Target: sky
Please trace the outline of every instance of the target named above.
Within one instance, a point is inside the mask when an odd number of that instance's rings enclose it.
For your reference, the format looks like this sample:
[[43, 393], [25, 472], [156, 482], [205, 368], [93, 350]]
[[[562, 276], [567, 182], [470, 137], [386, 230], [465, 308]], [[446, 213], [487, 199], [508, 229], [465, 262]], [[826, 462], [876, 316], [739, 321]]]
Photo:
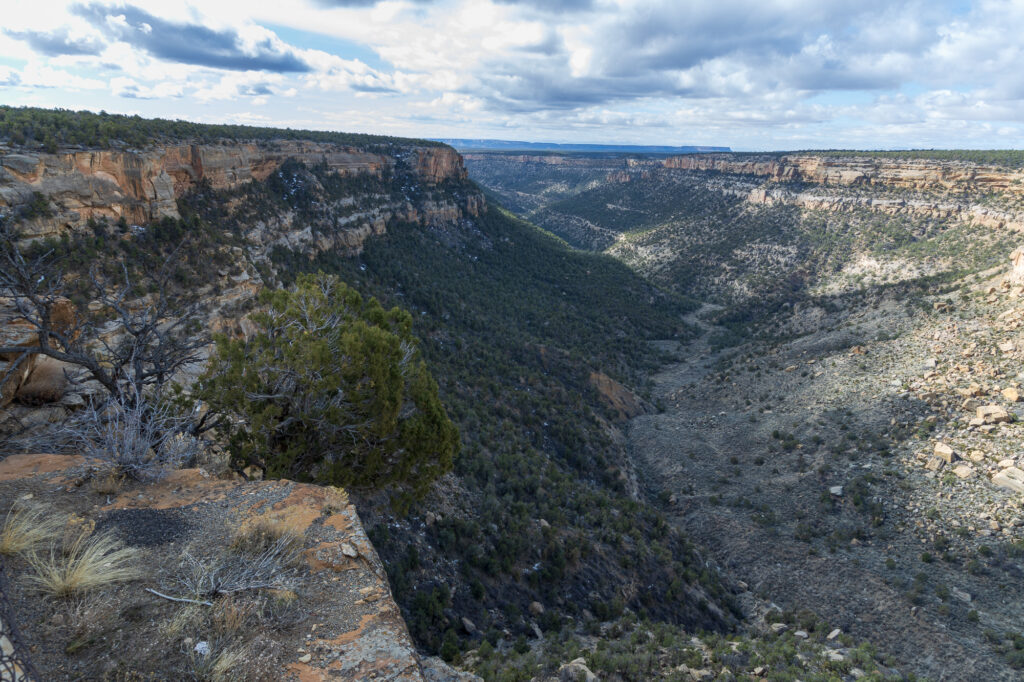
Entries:
[[1024, 137], [1024, 0], [928, 1], [907, 0], [280, 0], [212, 1], [0, 0], [0, 103], [112, 112], [191, 120], [443, 138], [490, 138], [551, 142], [727, 146], [741, 150], [829, 148], [1022, 148]]

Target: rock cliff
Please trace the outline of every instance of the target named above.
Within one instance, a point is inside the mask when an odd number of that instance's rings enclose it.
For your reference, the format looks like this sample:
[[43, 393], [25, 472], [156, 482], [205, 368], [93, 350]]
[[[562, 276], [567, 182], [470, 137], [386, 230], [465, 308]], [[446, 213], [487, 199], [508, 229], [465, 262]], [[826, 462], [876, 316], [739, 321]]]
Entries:
[[965, 162], [919, 159], [895, 159], [883, 157], [837, 157], [816, 155], [746, 156], [703, 154], [671, 157], [663, 162], [666, 168], [764, 176], [776, 181], [798, 181], [822, 185], [850, 186], [855, 185], [885, 186], [903, 189], [996, 192], [1024, 195], [1024, 170]]
[[312, 165], [322, 164], [339, 173], [379, 175], [406, 160], [420, 180], [429, 185], [465, 180], [466, 172], [458, 152], [446, 147], [410, 147], [387, 154], [335, 144], [285, 140], [259, 143], [187, 144], [159, 147], [143, 151], [81, 150], [47, 154], [0, 148], [0, 212], [29, 205], [37, 192], [50, 201], [49, 208], [28, 215], [23, 227], [32, 236], [51, 236], [82, 227], [91, 218], [122, 219], [138, 225], [166, 216], [178, 217], [176, 199], [198, 183], [206, 181], [215, 189], [230, 189], [253, 179], [264, 180], [288, 158]]

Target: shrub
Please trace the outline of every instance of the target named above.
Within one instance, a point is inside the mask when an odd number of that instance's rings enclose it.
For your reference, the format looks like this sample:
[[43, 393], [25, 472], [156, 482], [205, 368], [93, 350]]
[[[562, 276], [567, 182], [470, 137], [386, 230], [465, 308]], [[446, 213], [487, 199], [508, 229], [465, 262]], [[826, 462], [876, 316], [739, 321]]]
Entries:
[[188, 433], [189, 419], [176, 416], [170, 403], [148, 400], [137, 391], [132, 391], [133, 395], [112, 396], [102, 403], [89, 403], [81, 413], [66, 423], [52, 438], [67, 442], [87, 456], [112, 462], [117, 470], [113, 475], [120, 475], [139, 480], [157, 479], [167, 471], [195, 458], [201, 450], [202, 443]]
[[294, 568], [301, 550], [301, 545], [292, 534], [286, 533], [271, 541], [256, 543], [251, 539], [244, 540], [240, 547], [250, 551], [230, 552], [208, 559], [198, 559], [187, 551], [183, 556], [181, 569], [177, 582], [188, 594], [201, 598], [212, 598], [255, 589], [289, 589], [294, 575]]

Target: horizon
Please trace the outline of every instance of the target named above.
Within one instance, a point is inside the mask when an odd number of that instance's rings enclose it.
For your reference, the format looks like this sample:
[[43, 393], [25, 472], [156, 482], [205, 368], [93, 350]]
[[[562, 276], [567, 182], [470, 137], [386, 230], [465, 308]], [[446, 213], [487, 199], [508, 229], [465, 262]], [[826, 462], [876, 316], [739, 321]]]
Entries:
[[1016, 70], [1024, 51], [1015, 39], [1024, 27], [1024, 5], [1000, 0], [930, 3], [919, 1], [815, 4], [805, 0], [767, 2], [640, 3], [629, 0], [484, 0], [306, 0], [286, 6], [264, 0], [249, 3], [123, 2], [67, 0], [43, 14], [26, 5], [8, 8], [0, 35], [0, 104], [78, 109], [192, 121], [382, 134], [432, 139], [449, 138], [625, 146], [729, 146], [733, 151], [834, 150], [1018, 149], [1024, 145], [1024, 91]]

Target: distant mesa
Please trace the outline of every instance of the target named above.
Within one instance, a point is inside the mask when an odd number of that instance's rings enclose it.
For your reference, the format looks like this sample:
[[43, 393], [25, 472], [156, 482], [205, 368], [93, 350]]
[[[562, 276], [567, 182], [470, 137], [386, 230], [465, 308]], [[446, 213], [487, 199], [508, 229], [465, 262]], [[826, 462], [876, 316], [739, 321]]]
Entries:
[[649, 154], [682, 154], [724, 152], [730, 152], [732, 148], [713, 146], [649, 146], [557, 143], [532, 142], [488, 139], [458, 139], [439, 138], [432, 140], [452, 146], [459, 151], [503, 151], [564, 152], [614, 153]]

